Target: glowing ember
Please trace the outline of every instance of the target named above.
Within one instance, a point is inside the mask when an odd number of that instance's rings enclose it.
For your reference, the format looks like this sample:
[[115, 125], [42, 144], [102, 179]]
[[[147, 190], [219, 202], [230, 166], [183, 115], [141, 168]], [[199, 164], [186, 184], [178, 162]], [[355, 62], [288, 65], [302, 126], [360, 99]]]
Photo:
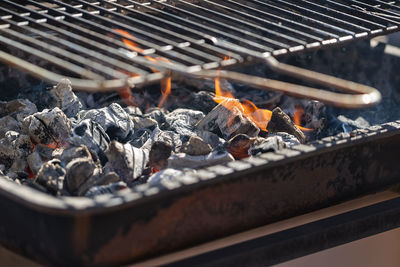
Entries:
[[[163, 80], [162, 79], [161, 84], [160, 83], [162, 96], [160, 101], [158, 105], [159, 108], [162, 107], [168, 96], [171, 92], [171, 76]], [[128, 105], [134, 105], [134, 100], [129, 88], [119, 90], [119, 94], [122, 100]], [[123, 43], [125, 44], [127, 48], [131, 50], [143, 54], [144, 50], [140, 48], [137, 44], [130, 40], [122, 38]], [[144, 57], [150, 61], [155, 62], [161, 62], [161, 61], [169, 63], [171, 62], [168, 59], [163, 57], [152, 57], [145, 55]], [[118, 32], [126, 37], [132, 39], [136, 39], [133, 35], [123, 30], [119, 29], [115, 29], [114, 31]], [[149, 68], [155, 73], [159, 72], [157, 69]], [[133, 73], [132, 76], [139, 76]]]

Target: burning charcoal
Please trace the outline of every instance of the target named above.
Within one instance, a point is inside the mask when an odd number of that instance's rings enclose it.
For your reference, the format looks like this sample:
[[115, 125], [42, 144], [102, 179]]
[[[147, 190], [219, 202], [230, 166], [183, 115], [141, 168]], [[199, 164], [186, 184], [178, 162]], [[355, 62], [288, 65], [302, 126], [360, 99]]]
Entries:
[[221, 138], [217, 135], [211, 132], [207, 131], [196, 131], [197, 136], [198, 136], [204, 141], [212, 147], [212, 149], [216, 149], [217, 147], [222, 146], [225, 142], [225, 140]]
[[[260, 130], [251, 120], [244, 116], [237, 106], [237, 100], [233, 99], [227, 99], [217, 106], [206, 116], [197, 124], [198, 130], [205, 130], [210, 131], [216, 133], [221, 132], [224, 138], [227, 139], [238, 134], [243, 133], [253, 137], [253, 136], [257, 136]], [[232, 107], [231, 109], [227, 109], [226, 106]]]
[[12, 131], [8, 131], [4, 138], [0, 139], [0, 162], [8, 167], [12, 165], [14, 160], [19, 159], [25, 159], [29, 155], [32, 145], [29, 136], [21, 134], [17, 132]]
[[6, 107], [8, 114], [9, 115], [13, 117], [18, 121], [23, 121], [25, 117], [26, 117], [37, 112], [37, 110], [36, 105], [27, 99], [17, 99], [7, 103]]
[[61, 166], [61, 162], [57, 159], [53, 159], [43, 164], [41, 168], [39, 170], [36, 176], [36, 180], [37, 180], [39, 184], [45, 187], [51, 192], [54, 194], [60, 194], [60, 193], [63, 189], [64, 181], [66, 173], [65, 169]]
[[129, 138], [133, 132], [134, 125], [130, 117], [120, 105], [114, 103], [109, 106], [104, 108], [99, 109], [95, 109], [84, 111], [79, 112], [78, 116], [81, 121], [88, 119], [97, 123], [103, 128], [111, 140], [117, 140], [123, 142]]
[[24, 132], [28, 133], [31, 138], [35, 143], [42, 144], [54, 144], [62, 146], [65, 146], [67, 138], [70, 136], [71, 130], [71, 123], [62, 111], [57, 107], [51, 110], [46, 109], [41, 112], [36, 113], [25, 118], [23, 122], [23, 128]]
[[152, 131], [148, 129], [144, 128], [143, 129], [136, 131], [132, 137], [132, 139], [130, 142], [130, 144], [138, 148], [142, 147], [147, 141], [150, 137], [152, 133]]
[[175, 183], [180, 183], [177, 178], [178, 177], [182, 177], [183, 175], [195, 172], [195, 170], [193, 169], [185, 169], [179, 170], [171, 168], [167, 168], [167, 169], [162, 170], [154, 174], [148, 179], [148, 183], [152, 186], [163, 187], [161, 188], [167, 187], [168, 189], [168, 184]]
[[[277, 136], [272, 136], [262, 140], [261, 142], [258, 142], [250, 147], [248, 151], [249, 155], [256, 155], [269, 152], [275, 152], [282, 149], [287, 147], [286, 143], [283, 140], [281, 136], [275, 135]], [[296, 141], [298, 144], [298, 139], [293, 136], [292, 136]]]
[[273, 133], [280, 132], [286, 132], [295, 136], [300, 142], [301, 143], [305, 143], [306, 139], [305, 135], [303, 133], [293, 122], [287, 114], [282, 111], [279, 107], [276, 107], [272, 112], [271, 120], [268, 124], [267, 129], [268, 131]]
[[177, 169], [182, 168], [194, 168], [192, 169], [219, 164], [223, 164], [234, 160], [233, 156], [229, 153], [216, 150], [206, 155], [200, 156], [193, 156], [182, 153], [175, 154], [171, 156], [168, 160], [168, 167]]
[[229, 153], [236, 159], [241, 159], [249, 157], [249, 151], [250, 147], [256, 143], [260, 143], [260, 141], [259, 141], [261, 138], [250, 137], [244, 134], [239, 134], [229, 140], [225, 145], [226, 148]]
[[[131, 116], [131, 118], [134, 124], [134, 129], [137, 130], [146, 129], [151, 129], [151, 130], [155, 129], [158, 125], [157, 121], [149, 117], [143, 117], [135, 116]], [[132, 139], [134, 138], [133, 136]]]
[[39, 154], [43, 159], [48, 160], [52, 159], [53, 157], [53, 152], [55, 149], [46, 145], [40, 144], [36, 144], [34, 148], [34, 152], [40, 153]]
[[168, 164], [168, 159], [171, 155], [172, 149], [171, 145], [167, 143], [159, 141], [155, 141], [151, 147], [151, 149], [149, 155], [149, 165], [150, 167], [155, 169], [155, 171], [158, 171], [166, 168]]
[[170, 126], [170, 130], [172, 130], [176, 132], [181, 135], [184, 135], [189, 136], [194, 135], [194, 132], [195, 126], [200, 120], [204, 118], [204, 114], [200, 111], [193, 110], [187, 109], [178, 109], [166, 115], [166, 120], [167, 122]]
[[93, 198], [94, 197], [98, 195], [108, 194], [112, 194], [120, 190], [127, 188], [127, 184], [121, 181], [120, 182], [112, 183], [107, 185], [99, 186], [95, 186], [90, 189], [86, 192], [85, 197]]
[[77, 146], [84, 144], [92, 151], [97, 154], [102, 163], [105, 165], [106, 159], [104, 152], [108, 146], [110, 139], [108, 135], [98, 123], [89, 119], [85, 119], [75, 126], [72, 132], [72, 136], [70, 137], [69, 142]]
[[203, 141], [200, 137], [196, 136], [191, 136], [188, 141], [182, 147], [180, 151], [189, 155], [196, 156], [204, 155], [208, 154], [212, 151], [212, 147], [208, 144]]
[[0, 138], [4, 138], [7, 131], [20, 131], [22, 124], [12, 117], [10, 116], [6, 116], [1, 118], [0, 119]]
[[180, 135], [172, 131], [163, 131], [161, 130], [157, 127], [152, 133], [150, 137], [142, 147], [142, 149], [144, 149], [148, 151], [150, 151], [152, 144], [157, 141], [161, 141], [163, 142], [171, 145], [174, 152], [178, 152], [180, 149], [182, 145], [182, 141]]
[[77, 195], [79, 196], [84, 194], [86, 189], [90, 188], [93, 185], [95, 185], [96, 181], [101, 175], [101, 169], [91, 158], [87, 157], [78, 158], [74, 159], [68, 163], [66, 167], [65, 184], [66, 188], [71, 195]]
[[71, 83], [68, 79], [63, 79], [50, 91], [57, 100], [57, 106], [64, 112], [67, 117], [75, 117], [82, 107], [82, 105], [78, 98], [74, 93], [72, 90]]
[[109, 146], [105, 152], [108, 160], [104, 168], [106, 173], [111, 172], [111, 171], [116, 173], [120, 176], [123, 181], [129, 184], [140, 176], [145, 168], [148, 161], [148, 155], [146, 151], [135, 147], [130, 144], [122, 144], [116, 141], [112, 141]]
[[35, 151], [34, 152], [30, 154], [27, 158], [27, 162], [29, 167], [34, 174], [38, 174], [37, 173], [41, 167], [43, 163], [42, 159], [39, 153]]

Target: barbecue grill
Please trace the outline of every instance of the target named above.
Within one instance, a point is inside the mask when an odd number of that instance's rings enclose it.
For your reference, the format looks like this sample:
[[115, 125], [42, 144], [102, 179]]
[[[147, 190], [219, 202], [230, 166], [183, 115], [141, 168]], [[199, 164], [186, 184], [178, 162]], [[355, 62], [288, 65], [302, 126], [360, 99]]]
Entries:
[[[136, 1], [29, 1], [20, 2], [4, 1], [0, 7], [2, 35], [0, 41], [5, 47], [14, 47], [21, 53], [19, 58], [3, 50], [0, 54], [0, 60], [29, 72], [37, 77], [56, 82], [70, 72], [73, 88], [94, 91], [113, 90], [141, 85], [161, 80], [169, 75], [182, 75], [209, 78], [219, 77], [251, 85], [259, 88], [280, 91], [299, 97], [306, 97], [346, 107], [362, 107], [375, 104], [380, 101], [380, 93], [372, 88], [280, 63], [273, 57], [332, 45], [396, 31], [399, 23], [399, 4], [395, 2], [373, 1], [326, 1], [314, 3], [309, 1], [233, 1], [155, 1], [148, 2]], [[346, 95], [230, 72], [221, 72], [214, 70], [255, 61], [264, 62], [275, 71], [352, 93]], [[33, 56], [50, 63], [45, 69], [22, 58]], [[136, 51], [130, 51], [119, 38], [123, 38], [137, 45]], [[148, 60], [163, 57], [167, 62]], [[158, 69], [158, 73], [151, 73], [149, 68]]]
[[[280, 63], [279, 57], [346, 43], [398, 31], [400, 5], [398, 1], [351, 0], [329, 1], [299, 1], [285, 0], [263, 1], [213, 1], [132, 1], [128, 0], [92, 1], [75, 0], [65, 1], [1, 0], [0, 5], [0, 60], [47, 81], [57, 82], [68, 75], [74, 88], [94, 92], [116, 90], [126, 87], [139, 87], [171, 77], [204, 78], [220, 77], [259, 88], [284, 92], [295, 96], [316, 99], [343, 107], [364, 107], [378, 103], [381, 95], [373, 88]], [[399, 169], [396, 151], [400, 149], [400, 122], [390, 122], [379, 126], [331, 137], [305, 145], [300, 145], [282, 151], [267, 153], [257, 157], [202, 169], [195, 174], [182, 177], [163, 191], [145, 184], [113, 195], [100, 196], [93, 199], [81, 198], [56, 198], [0, 179], [0, 209], [4, 218], [0, 223], [0, 240], [3, 245], [42, 262], [61, 265], [84, 264], [114, 264], [143, 259], [286, 218], [385, 188], [398, 182]], [[340, 94], [239, 73], [227, 70], [243, 64], [253, 64], [257, 62], [265, 63], [275, 71], [351, 93], [344, 96]], [[383, 226], [382, 231], [399, 225], [394, 219], [392, 224]], [[135, 44], [136, 49], [127, 46], [125, 40]], [[392, 219], [399, 213], [398, 209], [391, 213]], [[154, 61], [147, 57], [168, 59]]]

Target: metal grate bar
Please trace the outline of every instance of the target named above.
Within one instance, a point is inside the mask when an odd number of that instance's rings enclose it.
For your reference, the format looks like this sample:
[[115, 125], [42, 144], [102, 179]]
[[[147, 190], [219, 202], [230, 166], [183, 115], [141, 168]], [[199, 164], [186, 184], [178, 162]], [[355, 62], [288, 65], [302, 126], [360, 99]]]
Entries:
[[[253, 60], [263, 60], [271, 56], [278, 56], [289, 53], [296, 53], [306, 49], [313, 49], [394, 31], [400, 26], [400, 2], [385, 0], [328, 0], [324, 1], [298, 0], [158, 0], [151, 1], [135, 0], [23, 0], [19, 1], [3, 0], [0, 4], [0, 30], [2, 38], [1, 60], [18, 66], [23, 62], [5, 54], [12, 53], [30, 55], [29, 57], [21, 56], [24, 61], [27, 57], [34, 64], [35, 57], [48, 63], [46, 68], [60, 74], [69, 73], [74, 77], [94, 80], [127, 79], [126, 83], [131, 86], [156, 81], [166, 77], [168, 69], [178, 73], [191, 73], [205, 69], [215, 69]], [[37, 50], [28, 50], [28, 46]], [[158, 72], [152, 73], [155, 68]]]

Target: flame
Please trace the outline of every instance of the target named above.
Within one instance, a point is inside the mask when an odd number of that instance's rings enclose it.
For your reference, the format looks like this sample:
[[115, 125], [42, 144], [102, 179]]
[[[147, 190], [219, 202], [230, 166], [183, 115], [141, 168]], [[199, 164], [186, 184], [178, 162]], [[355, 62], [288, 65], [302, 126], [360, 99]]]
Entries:
[[[160, 85], [161, 87], [161, 92], [162, 96], [159, 102], [158, 107], [162, 107], [168, 96], [171, 92], [171, 76], [161, 81]], [[119, 94], [122, 100], [128, 105], [134, 105], [134, 99], [129, 88], [126, 88], [119, 91]], [[122, 38], [123, 43], [125, 44], [127, 48], [133, 51], [143, 54], [144, 50], [139, 47], [136, 43], [128, 39]], [[163, 61], [169, 63], [171, 62], [165, 57], [152, 57], [145, 55], [144, 57], [148, 60], [154, 62], [158, 62]], [[114, 29], [114, 31], [118, 32], [126, 37], [132, 39], [136, 38], [131, 34], [126, 31], [119, 29]], [[154, 68], [149, 68], [155, 73], [160, 72]], [[139, 76], [139, 75], [132, 73], [131, 76]]]
[[[216, 102], [223, 105], [226, 108], [230, 110], [237, 109], [244, 115], [254, 122], [261, 130], [267, 131], [267, 125], [271, 118], [272, 112], [268, 110], [264, 109], [259, 109], [254, 103], [249, 100], [243, 100], [239, 102], [240, 100], [227, 102], [222, 102], [226, 99], [236, 99], [231, 92], [227, 90], [223, 90], [221, 86], [220, 79], [217, 77], [215, 80], [215, 97], [212, 99]], [[228, 122], [228, 127], [230, 126], [231, 122]]]
[[299, 107], [296, 107], [295, 109], [295, 113], [293, 115], [293, 120], [295, 124], [300, 130], [305, 131], [311, 131], [314, 129], [311, 129], [300, 126], [301, 124], [301, 119], [304, 113], [304, 112], [303, 108]]

